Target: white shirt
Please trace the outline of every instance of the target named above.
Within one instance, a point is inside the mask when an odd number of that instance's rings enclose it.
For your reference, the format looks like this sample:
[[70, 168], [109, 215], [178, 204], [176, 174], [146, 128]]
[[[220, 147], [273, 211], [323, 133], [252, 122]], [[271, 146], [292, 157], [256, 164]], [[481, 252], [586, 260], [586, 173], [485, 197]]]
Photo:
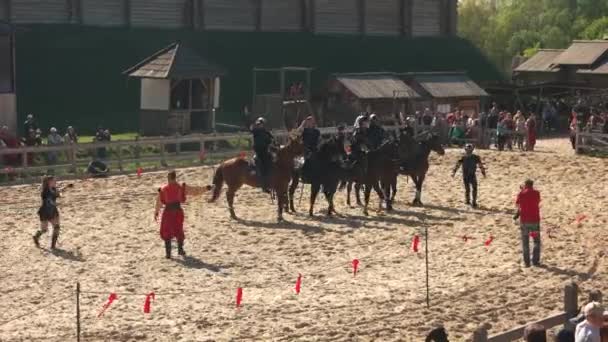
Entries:
[[592, 326], [585, 320], [576, 326], [575, 337], [575, 342], [601, 342], [600, 329]]

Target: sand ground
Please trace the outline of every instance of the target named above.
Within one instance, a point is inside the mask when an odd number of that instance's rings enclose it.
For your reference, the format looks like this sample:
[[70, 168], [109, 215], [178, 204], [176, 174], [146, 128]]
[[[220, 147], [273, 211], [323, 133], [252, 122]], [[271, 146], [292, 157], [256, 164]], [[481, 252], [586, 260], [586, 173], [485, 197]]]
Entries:
[[[276, 224], [275, 207], [261, 191], [247, 188], [237, 194], [236, 209], [241, 221], [230, 220], [223, 195], [217, 204], [206, 204], [206, 197], [193, 200], [186, 206], [188, 259], [165, 260], [163, 248], [153, 216], [154, 189], [164, 181], [164, 173], [75, 181], [73, 190], [60, 200], [63, 231], [58, 254], [34, 248], [31, 237], [37, 226], [38, 184], [0, 188], [0, 250], [0, 341], [63, 341], [75, 338], [75, 285], [81, 283], [82, 328], [84, 341], [209, 341], [245, 340], [268, 341], [319, 340], [356, 341], [422, 341], [425, 334], [437, 324], [445, 325], [453, 341], [467, 341], [480, 323], [491, 323], [491, 332], [499, 332], [562, 310], [564, 282], [574, 279], [581, 287], [581, 302], [592, 289], [608, 290], [608, 268], [603, 255], [607, 245], [608, 160], [574, 155], [565, 139], [543, 140], [535, 153], [478, 151], [488, 168], [488, 178], [480, 180], [480, 209], [474, 210], [463, 204], [463, 191], [459, 175], [452, 179], [449, 174], [461, 150], [449, 150], [445, 156], [432, 155], [432, 165], [423, 193], [424, 208], [408, 206], [413, 194], [411, 183], [400, 177], [397, 210], [364, 217], [360, 208], [347, 208], [344, 192], [337, 195], [337, 210], [343, 217], [325, 218], [325, 201], [320, 197], [315, 218], [306, 216], [306, 191], [298, 215], [286, 215], [287, 223]], [[512, 219], [513, 200], [520, 184], [527, 177], [534, 178], [543, 198], [543, 268], [522, 268], [518, 228]], [[422, 234], [427, 227], [429, 232], [431, 308], [426, 309], [424, 254], [409, 250], [413, 234]], [[209, 184], [212, 174], [210, 169], [195, 168], [178, 171], [182, 180], [192, 184]], [[118, 293], [118, 299], [100, 320], [96, 316], [111, 291]], [[156, 292], [151, 314], [141, 313], [146, 292]], [[243, 287], [243, 306], [235, 310], [236, 287]], [[302, 293], [295, 296], [293, 288], [298, 274], [302, 274]], [[359, 273], [353, 278], [350, 260], [360, 259]], [[10, 319], [37, 309], [37, 313], [6, 323]], [[488, 249], [482, 244], [491, 235], [495, 237]], [[588, 217], [579, 224], [573, 222], [580, 213]], [[67, 296], [67, 300], [48, 306], [42, 306]], [[474, 238], [464, 243], [462, 235]]]

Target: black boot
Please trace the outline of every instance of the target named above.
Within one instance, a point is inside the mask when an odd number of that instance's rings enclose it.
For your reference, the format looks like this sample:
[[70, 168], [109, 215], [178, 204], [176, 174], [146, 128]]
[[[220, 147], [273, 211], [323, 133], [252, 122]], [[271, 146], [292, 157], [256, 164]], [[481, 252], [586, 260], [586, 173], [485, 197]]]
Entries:
[[39, 241], [40, 237], [42, 236], [43, 232], [42, 230], [38, 230], [33, 236], [33, 240], [37, 248], [40, 248]]
[[171, 259], [171, 240], [164, 240], [165, 245], [166, 257], [167, 259]]
[[53, 229], [51, 243], [51, 248], [52, 250], [56, 249], [56, 246], [60, 231], [60, 226], [58, 225], [54, 226], [53, 225]]
[[181, 256], [186, 256], [186, 253], [184, 249], [183, 250], [184, 242], [183, 240], [178, 240], [178, 254]]

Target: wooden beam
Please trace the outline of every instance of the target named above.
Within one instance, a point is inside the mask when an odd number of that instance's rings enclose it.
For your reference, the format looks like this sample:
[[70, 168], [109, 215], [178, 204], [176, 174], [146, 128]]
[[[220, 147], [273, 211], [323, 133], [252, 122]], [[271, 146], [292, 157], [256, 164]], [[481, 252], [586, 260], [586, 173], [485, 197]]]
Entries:
[[12, 0], [5, 0], [3, 4], [4, 6], [4, 10], [5, 16], [4, 20], [7, 22], [11, 23], [12, 21]]
[[125, 27], [130, 27], [131, 25], [131, 0], [123, 0], [123, 22]]
[[309, 6], [308, 10], [309, 16], [309, 32], [313, 32], [312, 33], [316, 32], [316, 0], [309, 0]]
[[308, 23], [307, 16], [308, 18], [307, 11], [307, 4], [306, 0], [301, 0], [299, 1], [300, 13], [300, 31], [305, 32], [307, 32], [309, 27], [308, 26], [307, 21]]
[[363, 36], [365, 36], [366, 32], [366, 0], [358, 0], [358, 13], [359, 29], [359, 33]]
[[263, 9], [262, 2], [264, 0], [255, 0], [254, 18], [255, 26], [255, 31], [260, 32], [262, 29], [262, 13]]
[[403, 37], [412, 37], [412, 14], [413, 0], [400, 0], [400, 32]]
[[194, 30], [198, 30], [200, 29], [201, 21], [201, 1], [199, 0], [191, 0], [193, 1], [192, 6], [192, 25]]

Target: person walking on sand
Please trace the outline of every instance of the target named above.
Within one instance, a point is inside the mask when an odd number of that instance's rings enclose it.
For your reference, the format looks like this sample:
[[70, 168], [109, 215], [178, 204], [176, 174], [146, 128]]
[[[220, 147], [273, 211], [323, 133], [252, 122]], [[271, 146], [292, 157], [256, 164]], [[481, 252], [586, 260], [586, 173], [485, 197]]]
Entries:
[[[60, 223], [59, 212], [57, 208], [56, 200], [60, 197], [61, 190], [57, 189], [56, 180], [53, 176], [45, 176], [42, 181], [41, 197], [42, 201], [41, 207], [39, 208], [38, 213], [40, 221], [40, 228], [33, 236], [33, 240], [36, 247], [40, 248], [39, 240], [42, 235], [47, 232], [49, 223], [52, 224], [53, 229], [51, 239], [51, 250], [55, 250], [60, 232]], [[68, 188], [72, 187], [72, 184], [67, 184]]]
[[177, 179], [177, 175], [175, 171], [170, 171], [167, 176], [169, 182], [159, 189], [156, 201], [154, 217], [157, 222], [161, 207], [163, 210], [160, 225], [160, 235], [165, 245], [166, 258], [171, 259], [172, 239], [176, 239], [178, 244], [178, 255], [185, 256], [184, 244], [185, 236], [183, 228], [184, 218], [184, 213], [181, 204], [186, 202], [186, 193], [190, 196], [201, 196], [209, 187], [198, 187], [188, 186], [184, 183], [178, 184]]
[[522, 244], [523, 259], [526, 267], [530, 267], [530, 254], [529, 241], [532, 237], [534, 244], [532, 254], [532, 263], [535, 267], [540, 265], [541, 246], [540, 221], [540, 211], [539, 206], [541, 201], [541, 197], [539, 192], [533, 188], [533, 180], [527, 179], [517, 197], [516, 202], [517, 213], [514, 218], [520, 220], [520, 225]]
[[[463, 180], [465, 191], [465, 204], [471, 204], [473, 208], [477, 208], [477, 193], [478, 185], [476, 173], [478, 165], [484, 178], [486, 177], [486, 170], [479, 156], [473, 153], [474, 148], [472, 144], [465, 144], [465, 155], [459, 159], [452, 173], [452, 177], [454, 177], [459, 167], [462, 166]], [[471, 188], [472, 190], [472, 203], [470, 200]]]

